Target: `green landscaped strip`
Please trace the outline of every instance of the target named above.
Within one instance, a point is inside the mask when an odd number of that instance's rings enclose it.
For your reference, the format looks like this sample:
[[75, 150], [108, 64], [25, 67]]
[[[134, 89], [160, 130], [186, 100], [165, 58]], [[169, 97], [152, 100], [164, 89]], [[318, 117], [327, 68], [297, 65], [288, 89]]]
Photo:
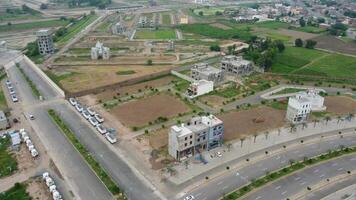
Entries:
[[23, 23], [8, 25], [0, 25], [0, 32], [17, 31], [27, 30], [34, 29], [42, 28], [59, 27], [64, 26], [68, 24], [70, 22], [66, 20], [50, 20], [48, 21], [43, 21], [35, 22]]
[[333, 151], [329, 151], [329, 153], [323, 154], [319, 156], [311, 158], [307, 158], [300, 162], [296, 163], [290, 162], [291, 165], [289, 166], [274, 172], [270, 173], [267, 175], [263, 177], [253, 181], [237, 190], [229, 194], [222, 199], [225, 200], [233, 200], [238, 199], [242, 197], [248, 193], [269, 183], [277, 180], [290, 174], [300, 170], [308, 166], [312, 166], [324, 161], [330, 160], [344, 155], [351, 154], [356, 152], [356, 147], [353, 147], [349, 148], [344, 148], [340, 150]]
[[64, 133], [67, 138], [78, 151], [93, 170], [96, 174], [101, 180], [112, 194], [118, 197], [117, 199], [120, 200], [125, 200], [127, 199], [120, 189], [108, 175], [106, 172], [94, 158], [84, 145], [81, 144], [72, 131], [56, 112], [54, 110], [50, 109], [48, 113], [51, 118], [55, 123], [61, 130]]
[[171, 25], [171, 15], [169, 14], [162, 14], [162, 21], [163, 25]]
[[26, 74], [22, 68], [17, 64], [18, 65], [16, 65], [19, 70], [24, 78], [25, 78], [26, 81], [29, 85], [34, 96], [38, 97], [38, 99], [41, 95], [40, 91], [38, 90], [36, 86], [32, 81]]
[[280, 95], [285, 94], [294, 93], [302, 91], [305, 91], [305, 89], [297, 88], [284, 88], [284, 89], [274, 93], [271, 94], [274, 95]]
[[119, 75], [131, 75], [137, 73], [133, 70], [128, 70], [126, 71], [117, 71], [116, 74]]
[[4, 192], [0, 193], [0, 200], [32, 200], [32, 198], [31, 198], [26, 190], [27, 186], [25, 184], [19, 183], [15, 183], [15, 185], [11, 188], [8, 190]]
[[84, 17], [79, 21], [77, 22], [73, 25], [68, 28], [68, 32], [63, 36], [59, 38], [58, 39], [57, 43], [61, 45], [67, 42], [68, 41], [78, 33], [82, 30], [89, 25], [99, 17], [96, 15], [90, 15], [85, 17]]
[[6, 99], [4, 93], [2, 89], [0, 89], [0, 110], [2, 110], [2, 111], [8, 108]]
[[[16, 169], [17, 171], [17, 162], [15, 158], [12, 154], [8, 152], [8, 148], [10, 147], [10, 140], [7, 136], [6, 138], [0, 138], [0, 178], [3, 177], [11, 175]], [[1, 196], [0, 194], [0, 198], [1, 200]]]
[[135, 37], [137, 39], [174, 39], [176, 38], [176, 34], [174, 30], [172, 29], [162, 29], [158, 30], [140, 30], [136, 32]]

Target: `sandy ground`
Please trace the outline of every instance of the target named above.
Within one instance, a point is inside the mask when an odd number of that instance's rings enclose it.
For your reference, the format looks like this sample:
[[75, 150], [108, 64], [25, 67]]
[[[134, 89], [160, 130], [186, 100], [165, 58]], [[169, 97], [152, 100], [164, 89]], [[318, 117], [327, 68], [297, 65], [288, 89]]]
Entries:
[[347, 43], [335, 37], [331, 36], [325, 36], [323, 35], [312, 39], [318, 42], [317, 43], [316, 48], [319, 48], [334, 51], [347, 54], [356, 55], [356, 43], [354, 42], [349, 42]]
[[154, 149], [158, 149], [163, 147], [167, 145], [168, 143], [168, 134], [169, 130], [168, 128], [164, 128], [157, 131], [150, 136], [149, 137], [149, 145]]
[[150, 121], [153, 122], [159, 117], [168, 117], [168, 118], [176, 116], [180, 113], [185, 113], [190, 111], [190, 108], [181, 101], [172, 96], [164, 94], [160, 94], [162, 95], [157, 95], [149, 97], [142, 99], [136, 100], [117, 106], [109, 111], [121, 122], [127, 126], [142, 126], [148, 124]]
[[32, 198], [34, 200], [52, 200], [51, 195], [47, 188], [45, 184], [41, 179], [42, 178], [33, 178], [35, 179], [30, 179], [30, 180], [26, 182], [28, 186], [27, 187], [27, 191]]
[[278, 110], [268, 107], [262, 106], [262, 107], [239, 111], [237, 112], [231, 112], [217, 116], [217, 117], [223, 121], [225, 130], [224, 135], [224, 140], [230, 140], [245, 137], [253, 134], [258, 132], [265, 131], [283, 126], [285, 123], [285, 111]]
[[219, 107], [223, 106], [223, 102], [225, 101], [225, 98], [219, 96], [213, 95], [206, 95], [208, 96], [204, 96], [200, 98], [200, 101], [204, 103], [207, 102], [208, 105], [213, 107], [216, 108], [221, 108]]
[[333, 113], [340, 115], [343, 115], [351, 113], [356, 113], [356, 100], [353, 99], [349, 97], [343, 96], [329, 96], [325, 98], [325, 105], [327, 108], [327, 110], [325, 111]]
[[36, 159], [34, 160], [31, 156], [31, 155], [28, 150], [26, 145], [25, 144], [21, 144], [21, 147], [19, 152], [15, 152], [15, 156], [18, 163], [18, 168], [20, 172], [26, 170], [30, 168], [33, 168], [37, 166], [39, 162], [40, 161]]

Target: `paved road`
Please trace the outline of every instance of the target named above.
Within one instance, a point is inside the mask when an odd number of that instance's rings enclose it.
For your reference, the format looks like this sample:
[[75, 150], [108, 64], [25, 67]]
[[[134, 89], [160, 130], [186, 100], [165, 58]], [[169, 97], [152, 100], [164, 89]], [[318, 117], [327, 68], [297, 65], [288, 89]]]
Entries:
[[[347, 174], [347, 171], [354, 171], [356, 168], [356, 154], [348, 155], [348, 156], [339, 158], [305, 169], [297, 173], [282, 179], [259, 190], [244, 198], [246, 200], [253, 200], [264, 199], [269, 200], [290, 198], [295, 195], [301, 192], [306, 192], [306, 194], [310, 193], [309, 194], [307, 199], [320, 199], [319, 196], [324, 197], [321, 195], [316, 196], [312, 192], [307, 190], [307, 187], [311, 187], [313, 190], [313, 186], [321, 182], [326, 182], [328, 178], [330, 180], [334, 177]], [[353, 179], [354, 182], [356, 177], [352, 177], [349, 175]], [[301, 199], [305, 199], [303, 196]]]
[[[324, 139], [324, 140], [317, 144], [305, 144], [303, 148], [297, 149], [288, 149], [288, 145], [283, 153], [271, 156], [266, 156], [266, 159], [252, 163], [248, 165], [237, 170], [232, 170], [224, 175], [217, 178], [197, 187], [197, 188], [185, 195], [193, 195], [199, 200], [204, 200], [217, 199], [226, 194], [233, 191], [247, 183], [251, 180], [263, 176], [268, 172], [274, 171], [289, 165], [289, 160], [292, 159], [296, 161], [301, 160], [305, 157], [312, 157], [320, 154], [326, 152], [331, 149], [339, 148], [340, 145], [349, 146], [356, 146], [356, 135], [353, 135], [341, 138], [328, 140]], [[245, 162], [246, 157], [241, 158], [241, 162]]]

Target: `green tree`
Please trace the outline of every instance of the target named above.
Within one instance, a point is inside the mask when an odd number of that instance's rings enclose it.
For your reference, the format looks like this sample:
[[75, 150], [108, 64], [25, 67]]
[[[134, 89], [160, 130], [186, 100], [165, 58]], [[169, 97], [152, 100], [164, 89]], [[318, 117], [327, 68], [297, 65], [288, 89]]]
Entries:
[[210, 48], [211, 51], [220, 51], [221, 49], [219, 45], [211, 45]]
[[310, 39], [306, 41], [306, 43], [305, 47], [309, 49], [314, 49], [314, 48], [317, 43], [316, 41], [312, 40], [310, 40]]
[[204, 12], [203, 11], [199, 11], [198, 14], [199, 16], [203, 16], [204, 14]]
[[306, 23], [303, 17], [299, 19], [299, 23], [301, 27], [305, 27]]
[[299, 38], [298, 37], [295, 41], [295, 46], [298, 47], [303, 47], [303, 40]]
[[150, 58], [148, 61], [147, 59], [146, 65], [150, 66], [153, 65], [153, 62]]

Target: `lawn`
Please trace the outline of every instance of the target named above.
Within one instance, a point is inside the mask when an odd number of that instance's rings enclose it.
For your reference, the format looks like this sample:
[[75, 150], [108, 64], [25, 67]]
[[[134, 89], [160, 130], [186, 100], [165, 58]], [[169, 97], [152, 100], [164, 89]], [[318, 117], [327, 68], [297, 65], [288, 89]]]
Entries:
[[127, 70], [125, 71], [117, 71], [116, 74], [119, 75], [129, 75], [137, 73], [133, 70]]
[[12, 154], [8, 152], [8, 149], [11, 144], [10, 143], [10, 139], [8, 138], [0, 138], [0, 177], [2, 177], [10, 175], [17, 169], [17, 162], [13, 155]]
[[356, 58], [339, 54], [330, 54], [316, 61], [310, 65], [305, 68], [298, 70], [297, 70], [292, 73], [297, 74], [313, 75], [324, 76], [333, 77], [356, 78]]
[[181, 92], [185, 92], [188, 88], [190, 84], [190, 82], [186, 80], [176, 77], [176, 80], [174, 80], [171, 82], [175, 85], [175, 89]]
[[67, 20], [48, 20], [50, 21], [31, 22], [27, 23], [23, 23], [8, 25], [0, 25], [0, 32], [16, 31], [20, 31], [34, 29], [47, 28], [54, 27], [58, 27], [65, 26], [70, 22]]
[[171, 17], [169, 13], [165, 13], [163, 14], [162, 15], [162, 21], [163, 25], [171, 25]]
[[285, 94], [294, 93], [302, 91], [305, 91], [305, 89], [295, 88], [285, 88], [282, 90], [272, 94], [273, 95], [280, 95]]
[[78, 33], [82, 30], [89, 25], [99, 17], [96, 15], [90, 15], [85, 17], [84, 17], [79, 21], [78, 21], [73, 25], [69, 27], [67, 33], [58, 39], [57, 43], [61, 45], [67, 42], [68, 41]]
[[326, 54], [328, 54], [321, 51], [295, 47], [287, 47], [283, 53], [277, 54], [277, 55], [274, 62], [272, 66], [272, 72], [277, 73], [289, 73], [309, 63], [313, 60]]
[[2, 89], [0, 87], [0, 110], [4, 110], [8, 108], [7, 105], [6, 98]]
[[0, 200], [30, 200], [32, 199], [29, 195], [26, 190], [26, 185], [21, 183], [15, 183], [14, 187], [10, 188], [10, 189], [4, 192], [0, 193]]
[[158, 30], [140, 30], [136, 32], [135, 38], [138, 39], [175, 39], [176, 37], [175, 31], [171, 29], [160, 29]]

